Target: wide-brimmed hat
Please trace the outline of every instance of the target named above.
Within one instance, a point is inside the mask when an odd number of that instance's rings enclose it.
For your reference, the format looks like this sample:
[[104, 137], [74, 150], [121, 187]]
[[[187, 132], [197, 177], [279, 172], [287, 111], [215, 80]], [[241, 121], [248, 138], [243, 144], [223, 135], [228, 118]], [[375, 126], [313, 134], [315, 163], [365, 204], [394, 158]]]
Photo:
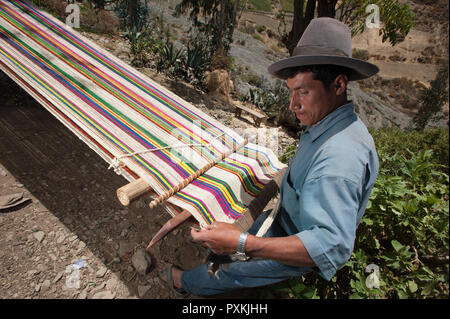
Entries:
[[295, 67], [311, 65], [336, 65], [346, 67], [352, 70], [349, 80], [351, 81], [364, 79], [376, 74], [379, 70], [378, 66], [362, 60], [352, 58], [351, 30], [343, 23], [333, 18], [320, 17], [312, 20], [306, 29], [293, 52], [292, 56], [274, 63], [268, 67], [268, 72], [277, 77], [286, 80], [280, 73], [281, 70]]

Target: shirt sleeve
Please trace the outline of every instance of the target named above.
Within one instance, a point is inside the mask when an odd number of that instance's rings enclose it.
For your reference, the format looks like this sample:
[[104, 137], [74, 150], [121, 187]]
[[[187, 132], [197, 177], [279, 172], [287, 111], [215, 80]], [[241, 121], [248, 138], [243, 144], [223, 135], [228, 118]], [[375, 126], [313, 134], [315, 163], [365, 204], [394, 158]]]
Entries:
[[302, 192], [300, 195], [300, 211], [302, 215], [302, 231], [296, 234], [303, 244], [314, 262], [319, 269], [319, 274], [327, 280], [331, 279], [340, 267], [342, 267], [350, 257], [353, 249], [357, 224], [356, 222], [360, 196], [360, 187], [355, 182], [342, 177], [328, 176], [325, 176], [310, 180], [307, 180], [302, 188]]

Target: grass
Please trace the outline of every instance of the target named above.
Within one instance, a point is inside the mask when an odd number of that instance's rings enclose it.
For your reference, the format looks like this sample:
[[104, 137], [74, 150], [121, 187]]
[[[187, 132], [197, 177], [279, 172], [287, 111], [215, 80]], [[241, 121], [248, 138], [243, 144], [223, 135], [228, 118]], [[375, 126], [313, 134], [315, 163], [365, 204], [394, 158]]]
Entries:
[[280, 0], [281, 5], [281, 9], [284, 11], [289, 12], [293, 12], [294, 10], [294, 1], [292, 0]]
[[261, 11], [270, 12], [272, 11], [271, 2], [270, 0], [249, 0], [249, 2], [253, 8], [254, 10]]
[[255, 33], [251, 35], [253, 36], [252, 37], [264, 43], [264, 40], [259, 34]]

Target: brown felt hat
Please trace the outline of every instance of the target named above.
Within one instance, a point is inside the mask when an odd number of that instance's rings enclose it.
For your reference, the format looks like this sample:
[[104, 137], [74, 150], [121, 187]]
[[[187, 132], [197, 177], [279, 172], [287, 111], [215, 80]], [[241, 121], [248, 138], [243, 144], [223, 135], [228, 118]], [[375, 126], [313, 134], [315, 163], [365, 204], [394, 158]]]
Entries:
[[364, 79], [376, 74], [380, 70], [377, 66], [362, 60], [352, 58], [351, 30], [343, 23], [333, 18], [320, 17], [312, 20], [306, 29], [293, 52], [292, 56], [274, 63], [268, 67], [268, 72], [277, 77], [286, 80], [280, 73], [281, 70], [295, 67], [311, 65], [322, 65], [326, 64], [346, 67], [352, 70], [349, 80], [351, 81]]

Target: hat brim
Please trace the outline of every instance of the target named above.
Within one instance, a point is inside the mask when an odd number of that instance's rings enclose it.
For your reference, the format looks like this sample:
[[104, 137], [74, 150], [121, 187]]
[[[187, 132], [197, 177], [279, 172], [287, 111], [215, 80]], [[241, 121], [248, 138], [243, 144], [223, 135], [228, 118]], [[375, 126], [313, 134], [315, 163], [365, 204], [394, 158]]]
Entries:
[[371, 63], [361, 60], [347, 57], [333, 56], [324, 56], [317, 55], [313, 56], [294, 56], [275, 62], [268, 67], [268, 72], [275, 77], [285, 80], [287, 79], [280, 75], [280, 71], [289, 68], [312, 65], [336, 65], [346, 67], [353, 70], [348, 81], [353, 81], [365, 79], [376, 74], [380, 70], [377, 66]]

